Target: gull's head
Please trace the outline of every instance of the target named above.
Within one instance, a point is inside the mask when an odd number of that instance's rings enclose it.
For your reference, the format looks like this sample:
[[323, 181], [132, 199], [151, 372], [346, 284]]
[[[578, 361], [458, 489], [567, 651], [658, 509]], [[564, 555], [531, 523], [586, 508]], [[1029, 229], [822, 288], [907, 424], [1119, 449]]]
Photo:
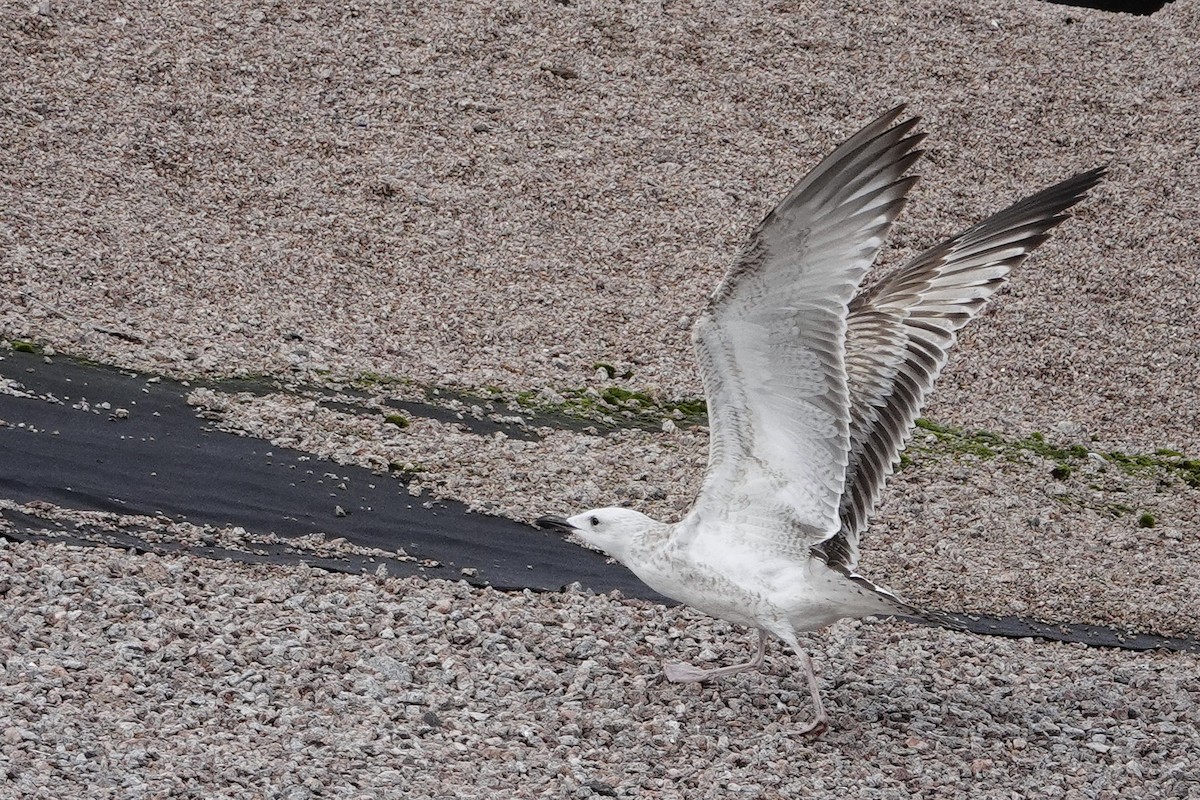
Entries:
[[631, 548], [639, 542], [649, 533], [659, 528], [662, 524], [639, 512], [624, 507], [609, 507], [586, 511], [566, 519], [559, 517], [542, 517], [536, 521], [541, 528], [554, 528], [577, 536], [587, 543], [602, 550], [624, 564]]

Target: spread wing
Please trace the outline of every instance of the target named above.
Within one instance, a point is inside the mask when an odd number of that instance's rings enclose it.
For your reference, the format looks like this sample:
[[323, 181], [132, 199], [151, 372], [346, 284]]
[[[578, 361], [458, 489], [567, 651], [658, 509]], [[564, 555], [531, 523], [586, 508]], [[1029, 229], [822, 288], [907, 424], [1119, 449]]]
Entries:
[[677, 547], [715, 547], [712, 553], [769, 551], [800, 560], [809, 558], [811, 547], [840, 531], [839, 509], [850, 449], [850, 405], [844, 359], [848, 303], [879, 250], [915, 179], [903, 175], [919, 156], [920, 135], [910, 135], [918, 120], [914, 118], [892, 126], [904, 110], [902, 106], [882, 115], [827, 157], [766, 217], [711, 298], [692, 333], [709, 409], [710, 449], [708, 472], [696, 504], [674, 532]]
[[1050, 237], [1050, 231], [1069, 216], [1065, 213], [1102, 179], [1103, 168], [1077, 175], [1017, 203], [916, 257], [869, 291], [855, 297], [849, 307], [846, 354], [851, 409], [849, 462], [839, 512], [841, 527], [836, 535], [816, 548], [831, 565], [854, 571], [858, 557], [858, 538], [880, 496], [885, 479], [893, 471], [926, 397], [962, 327], [971, 320], [1029, 254]]

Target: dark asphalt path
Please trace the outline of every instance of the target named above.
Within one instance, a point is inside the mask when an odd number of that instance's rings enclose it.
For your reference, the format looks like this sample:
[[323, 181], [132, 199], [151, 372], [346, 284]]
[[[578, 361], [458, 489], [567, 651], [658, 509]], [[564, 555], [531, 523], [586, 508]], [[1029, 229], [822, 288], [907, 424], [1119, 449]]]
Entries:
[[[0, 376], [19, 382], [34, 399], [0, 394], [0, 449], [0, 496], [19, 503], [42, 500], [65, 508], [163, 516], [199, 525], [240, 526], [254, 532], [293, 536], [317, 533], [387, 550], [402, 548], [415, 559], [439, 561], [442, 567], [423, 567], [399, 560], [389, 567], [394, 573], [418, 573], [460, 580], [463, 568], [478, 570], [471, 582], [503, 588], [557, 589], [576, 581], [598, 593], [618, 588], [630, 596], [655, 597], [625, 569], [607, 564], [601, 556], [532, 527], [499, 517], [472, 514], [460, 503], [440, 501], [425, 509], [426, 498], [412, 498], [398, 478], [331, 462], [261, 440], [218, 431], [185, 403], [189, 388], [178, 382], [55, 357], [50, 364], [40, 355], [11, 352], [0, 363]], [[299, 557], [281, 552], [273, 560], [292, 563]], [[125, 420], [111, 417], [118, 407], [130, 411]], [[92, 410], [73, 408], [85, 400]]]

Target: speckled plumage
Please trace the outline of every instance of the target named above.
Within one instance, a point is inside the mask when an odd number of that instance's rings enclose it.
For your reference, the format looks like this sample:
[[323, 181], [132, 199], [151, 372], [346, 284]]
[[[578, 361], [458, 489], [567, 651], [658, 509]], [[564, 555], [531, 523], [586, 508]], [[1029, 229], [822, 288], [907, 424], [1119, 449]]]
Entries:
[[825, 717], [809, 661], [795, 634], [818, 629], [844, 617], [921, 612], [856, 572], [859, 537], [959, 330], [1100, 178], [1104, 170], [1089, 171], [1035, 194], [920, 255], [865, 292], [856, 293], [916, 179], [905, 174], [920, 156], [916, 117], [897, 123], [903, 106], [881, 115], [825, 159], [763, 220], [694, 325], [693, 338], [710, 414], [710, 454], [707, 476], [691, 511], [676, 525], [665, 525], [627, 508], [596, 509], [565, 520], [545, 517], [544, 522], [573, 530], [626, 565], [654, 590], [717, 617], [759, 629], [760, 651], [750, 663], [712, 670], [668, 664], [670, 680], [703, 680], [761, 666], [766, 634], [782, 639], [797, 652], [808, 675], [817, 718], [804, 732], [823, 729]]

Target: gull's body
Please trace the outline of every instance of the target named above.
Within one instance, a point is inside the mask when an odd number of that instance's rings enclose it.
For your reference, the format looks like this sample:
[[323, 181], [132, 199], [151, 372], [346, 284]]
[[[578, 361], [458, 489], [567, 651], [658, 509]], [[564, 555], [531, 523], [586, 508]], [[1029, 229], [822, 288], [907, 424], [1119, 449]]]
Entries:
[[847, 617], [921, 612], [857, 573], [858, 539], [958, 332], [1048, 233], [1102, 176], [1102, 169], [1085, 173], [1032, 196], [916, 257], [867, 291], [856, 293], [916, 179], [905, 174], [919, 156], [916, 118], [894, 124], [903, 110], [898, 107], [875, 120], [819, 164], [762, 222], [696, 322], [693, 337], [709, 409], [710, 455], [707, 476], [694, 506], [681, 522], [670, 526], [625, 508], [595, 509], [566, 519], [547, 517], [538, 522], [567, 529], [616, 558], [657, 592], [716, 617], [760, 630], [759, 649], [751, 662], [713, 670], [667, 664], [669, 680], [703, 680], [761, 666], [767, 634], [785, 640], [801, 658], [817, 714], [809, 730], [823, 730], [825, 719], [810, 661], [795, 636]]

